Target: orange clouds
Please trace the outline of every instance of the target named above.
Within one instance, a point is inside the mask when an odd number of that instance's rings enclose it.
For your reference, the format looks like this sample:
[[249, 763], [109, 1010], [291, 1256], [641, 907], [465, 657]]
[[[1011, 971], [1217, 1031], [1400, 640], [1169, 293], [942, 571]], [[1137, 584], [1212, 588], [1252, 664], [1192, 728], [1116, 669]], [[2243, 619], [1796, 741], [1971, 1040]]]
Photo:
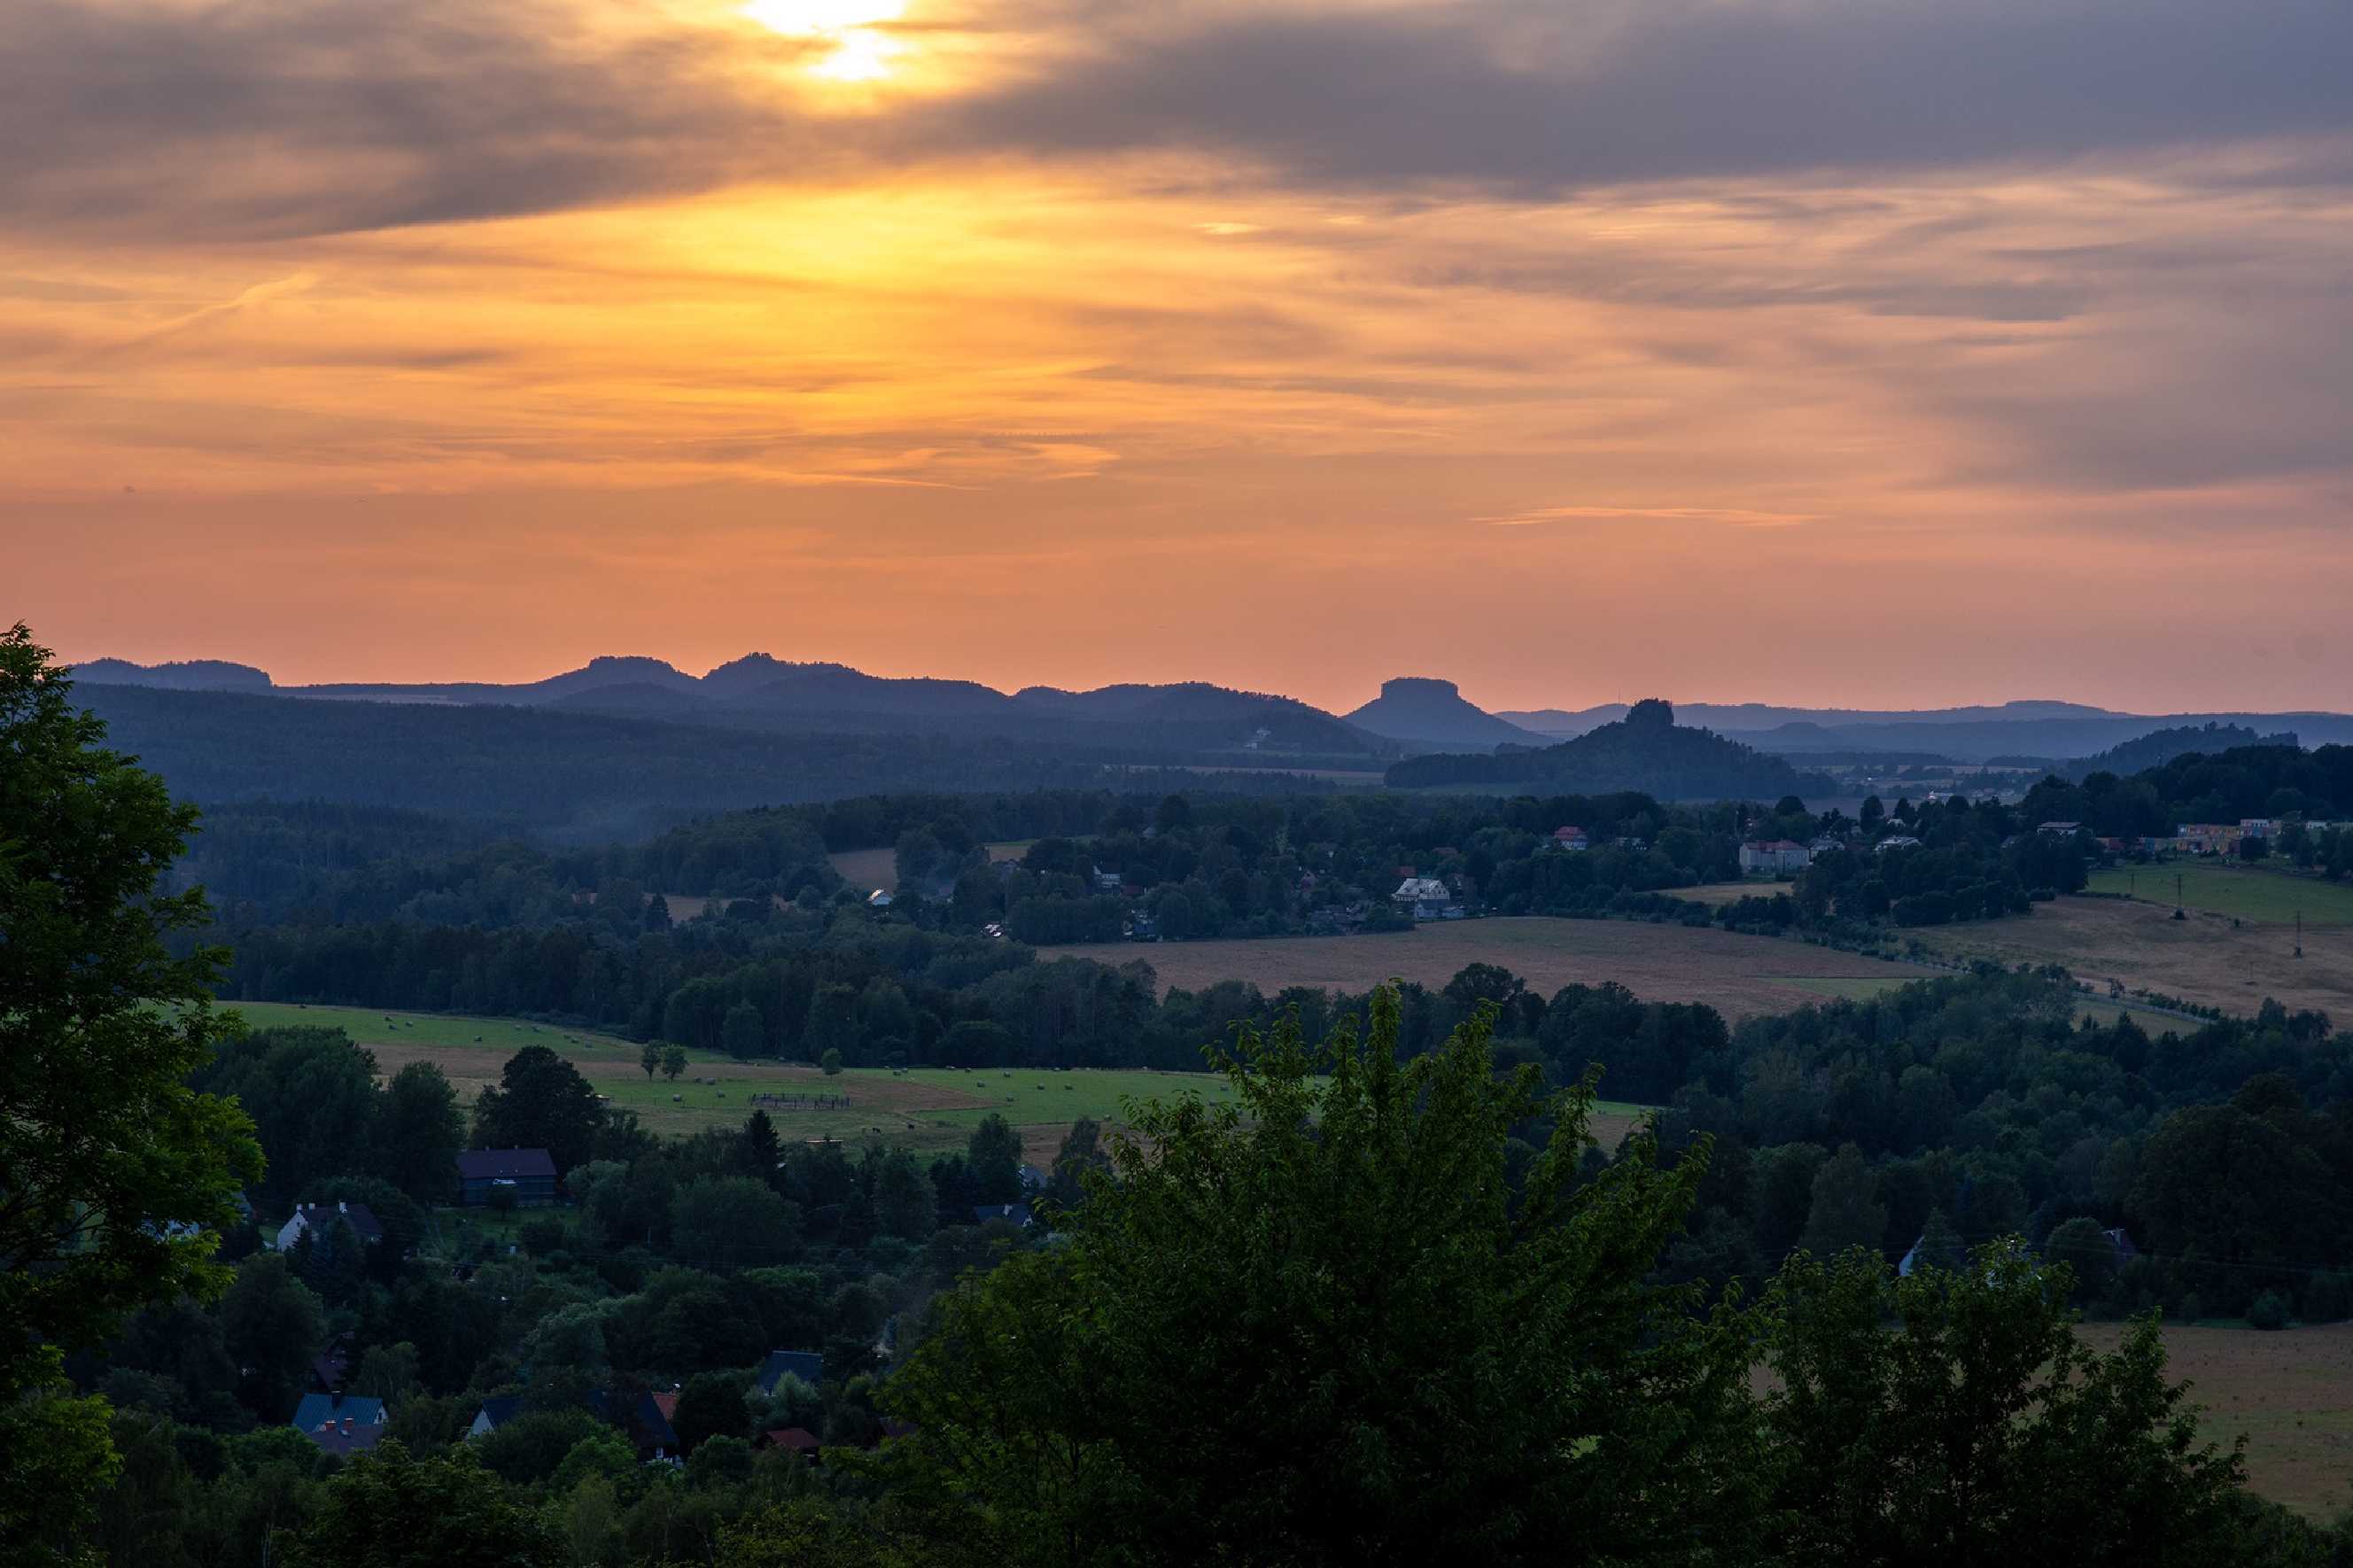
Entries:
[[[1710, 8], [1668, 5], [1567, 38], [1536, 7], [1377, 8], [1335, 43], [1329, 10], [1026, 8], [879, 17], [904, 61], [848, 98], [803, 79], [830, 35], [758, 28], [731, 5], [535, 6], [536, 41], [510, 15], [412, 6], [433, 28], [296, 6], [275, 39], [249, 6], [149, 43], [141, 8], [41, 5], [25, 36], [104, 41], [155, 123], [151, 163], [119, 125], [64, 123], [54, 168], [6, 176], [24, 218], [0, 221], [0, 527], [17, 612], [73, 655], [249, 657], [287, 679], [535, 675], [598, 652], [652, 651], [692, 667], [752, 648], [1014, 684], [1200, 677], [1351, 706], [1403, 663], [1443, 670], [1488, 704], [1534, 706], [1648, 694], [1894, 704], [2058, 694], [2149, 708], [2340, 705], [2353, 662], [2334, 633], [2346, 589], [2348, 215], [2327, 135], [2282, 125], [2295, 94], [2197, 145], [2158, 145], [2145, 105], [2105, 100], [2097, 138], [2037, 100], [2052, 152], [2031, 156], [1975, 125], [1886, 124], [1908, 162], [1862, 136], [1881, 88], [1798, 123], [1751, 128], [1627, 121], [1619, 152], [1578, 142], [1577, 95], [1716, 81]], [[1903, 39], [1826, 3], [1788, 16], [1892, 60]], [[1313, 80], [1277, 68], [1314, 46], [1332, 68]], [[1382, 92], [1422, 117], [1363, 118]]]

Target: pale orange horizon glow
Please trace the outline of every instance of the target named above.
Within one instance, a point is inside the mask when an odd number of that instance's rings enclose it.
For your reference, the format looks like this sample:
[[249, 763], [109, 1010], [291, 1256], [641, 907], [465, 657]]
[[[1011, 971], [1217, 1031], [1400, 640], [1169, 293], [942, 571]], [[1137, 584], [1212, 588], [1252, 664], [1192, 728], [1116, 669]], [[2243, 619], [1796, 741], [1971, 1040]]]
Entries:
[[539, 679], [600, 653], [652, 653], [693, 672], [750, 650], [1011, 687], [1201, 679], [1353, 708], [1391, 674], [1444, 675], [1488, 708], [1574, 707], [1646, 696], [1894, 708], [2056, 696], [2147, 711], [2353, 707], [2353, 570], [2339, 354], [2353, 199], [2296, 171], [2306, 144], [2276, 139], [1914, 167], [1820, 167], [1586, 181], [1572, 191], [1435, 174], [1301, 174], [1266, 148], [1103, 130], [1150, 96], [1153, 72], [1071, 106], [1020, 97], [1202, 28], [1252, 26], [1250, 9], [959, 8], [925, 0], [759, 0], [647, 10], [533, 0], [574, 50], [616, 49], [616, 73], [674, 70], [637, 135], [685, 148], [638, 166], [621, 134], [494, 126], [520, 196], [491, 184], [463, 144], [421, 195], [418, 153], [262, 141], [181, 219], [32, 187], [61, 217], [0, 224], [0, 608], [71, 658], [241, 658], [285, 681]]

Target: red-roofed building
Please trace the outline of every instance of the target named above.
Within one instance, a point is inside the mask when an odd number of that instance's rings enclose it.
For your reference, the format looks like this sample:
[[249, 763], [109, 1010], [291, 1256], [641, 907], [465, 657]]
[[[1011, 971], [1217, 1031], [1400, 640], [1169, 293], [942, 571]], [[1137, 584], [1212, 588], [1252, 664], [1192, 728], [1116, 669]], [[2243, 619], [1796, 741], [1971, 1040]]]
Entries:
[[818, 1438], [805, 1428], [795, 1426], [767, 1431], [762, 1435], [760, 1447], [782, 1449], [802, 1455], [806, 1458], [814, 1458], [821, 1446]]

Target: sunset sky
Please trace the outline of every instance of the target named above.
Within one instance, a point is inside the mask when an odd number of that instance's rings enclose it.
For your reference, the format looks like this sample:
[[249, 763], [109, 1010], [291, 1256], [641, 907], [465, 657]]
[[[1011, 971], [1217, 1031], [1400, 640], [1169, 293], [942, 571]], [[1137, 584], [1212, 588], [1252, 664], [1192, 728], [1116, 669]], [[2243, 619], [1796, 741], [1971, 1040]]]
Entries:
[[291, 680], [538, 678], [601, 653], [654, 653], [693, 671], [751, 649], [1014, 686], [1201, 678], [1351, 708], [1394, 673], [1447, 675], [1487, 707], [1573, 706], [1641, 696], [1905, 706], [2056, 696], [2151, 710], [2353, 706], [2353, 6], [2343, 0], [9, 0], [0, 56], [0, 606], [68, 657], [236, 658]]

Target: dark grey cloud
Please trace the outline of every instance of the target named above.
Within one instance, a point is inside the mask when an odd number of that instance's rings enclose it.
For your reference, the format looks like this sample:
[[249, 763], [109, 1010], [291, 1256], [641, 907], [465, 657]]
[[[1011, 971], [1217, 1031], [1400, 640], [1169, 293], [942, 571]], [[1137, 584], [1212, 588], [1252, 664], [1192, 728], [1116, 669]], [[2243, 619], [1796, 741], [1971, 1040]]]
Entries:
[[[1049, 60], [957, 93], [913, 96], [876, 117], [816, 117], [797, 110], [776, 80], [809, 46], [742, 27], [599, 32], [557, 0], [240, 0], [198, 8], [70, 0], [15, 0], [0, 30], [0, 232], [81, 231], [208, 241], [385, 227], [597, 205], [767, 178], [826, 180], [892, 165], [1010, 153], [1051, 157], [1169, 150], [1227, 155], [1284, 184], [1400, 193], [1437, 184], [1546, 197], [1632, 181], [1962, 166], [2269, 138], [2284, 145], [2280, 177], [2325, 185], [2351, 177], [2353, 6], [2343, 0], [1661, 0], [1620, 7], [1529, 0], [1395, 9], [1195, 11], [1145, 1], [991, 9], [990, 30], [1038, 29], [1048, 44], [1005, 57]], [[2260, 183], [2259, 167], [2213, 175]]]
[[1389, 185], [1419, 180], [1481, 182], [1538, 195], [1632, 181], [2062, 158], [2104, 151], [2338, 132], [2353, 126], [2353, 6], [2337, 0], [1825, 0], [1729, 5], [1701, 0], [1651, 0], [1598, 29], [1576, 5], [1511, 1], [1400, 12], [1254, 16], [1139, 47], [1132, 41], [1047, 79], [1015, 84], [958, 109], [976, 142], [1084, 151], [1211, 146], [1257, 157], [1301, 182]]
[[493, 216], [697, 189], [821, 159], [823, 144], [752, 86], [752, 73], [790, 67], [807, 47], [781, 37], [684, 31], [617, 41], [585, 31], [575, 7], [536, 0], [239, 0], [202, 9], [16, 0], [0, 31], [0, 229], [118, 231], [192, 240], [261, 238]]

